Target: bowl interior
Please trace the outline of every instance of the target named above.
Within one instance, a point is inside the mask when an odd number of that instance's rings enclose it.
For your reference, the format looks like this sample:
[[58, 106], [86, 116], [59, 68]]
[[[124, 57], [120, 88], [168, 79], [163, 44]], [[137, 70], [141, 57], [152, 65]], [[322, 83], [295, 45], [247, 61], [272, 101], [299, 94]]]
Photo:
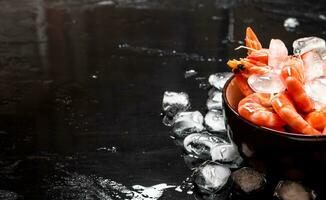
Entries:
[[244, 98], [244, 96], [241, 92], [239, 88], [236, 83], [234, 78], [232, 78], [230, 82], [227, 84], [226, 91], [226, 96], [227, 102], [231, 108], [235, 111], [239, 110], [238, 109], [238, 104], [240, 101], [240, 100]]
[[237, 111], [238, 109], [238, 104], [244, 97], [236, 83], [234, 76], [229, 79], [229, 80], [225, 85], [225, 87], [223, 91], [223, 96], [225, 103], [239, 119], [240, 120], [246, 123], [255, 128], [264, 130], [264, 132], [268, 132], [272, 134], [275, 134], [282, 137], [290, 137], [291, 139], [300, 140], [326, 140], [326, 135], [307, 135], [288, 132], [279, 131], [255, 125], [255, 124], [250, 122], [239, 115]]

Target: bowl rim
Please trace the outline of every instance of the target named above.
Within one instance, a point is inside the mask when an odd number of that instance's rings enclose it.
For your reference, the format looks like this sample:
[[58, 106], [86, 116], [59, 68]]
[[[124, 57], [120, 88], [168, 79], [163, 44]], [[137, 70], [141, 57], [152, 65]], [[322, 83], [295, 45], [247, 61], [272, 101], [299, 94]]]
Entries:
[[326, 135], [323, 134], [319, 135], [310, 135], [300, 134], [289, 132], [280, 131], [265, 127], [259, 126], [247, 120], [241, 116], [239, 114], [236, 110], [234, 110], [228, 101], [226, 95], [226, 91], [228, 87], [231, 82], [235, 77], [233, 74], [226, 82], [224, 86], [223, 87], [222, 94], [222, 98], [224, 102], [224, 106], [227, 105], [227, 106], [240, 120], [249, 125], [255, 128], [262, 130], [271, 134], [283, 137], [289, 137], [299, 139], [305, 139], [303, 140], [310, 139], [314, 140], [319, 139], [326, 139]]

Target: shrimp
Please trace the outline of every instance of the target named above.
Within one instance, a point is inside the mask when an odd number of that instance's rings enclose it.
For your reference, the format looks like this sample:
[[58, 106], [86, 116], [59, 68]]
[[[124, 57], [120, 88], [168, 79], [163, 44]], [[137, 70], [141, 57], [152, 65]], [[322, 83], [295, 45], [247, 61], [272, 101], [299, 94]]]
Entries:
[[265, 66], [268, 65], [268, 59], [269, 49], [266, 49], [265, 48], [255, 51], [253, 51], [246, 57], [250, 60], [255, 61], [259, 61], [259, 62], [264, 64]]
[[303, 118], [297, 111], [295, 108], [293, 103], [288, 95], [284, 92], [283, 92], [274, 96], [271, 101], [271, 104], [275, 111], [281, 119], [287, 123], [290, 127], [304, 134], [310, 135], [314, 135], [323, 134], [314, 128], [306, 121]]
[[244, 58], [246, 59], [240, 59], [240, 61], [234, 59], [227, 62], [227, 65], [231, 68], [232, 68], [235, 73], [239, 72], [244, 76], [247, 78], [248, 77], [253, 74], [263, 74], [267, 73], [271, 71], [271, 68], [258, 61], [251, 60]]
[[291, 77], [288, 77], [285, 82], [286, 87], [290, 95], [293, 99], [295, 103], [299, 110], [300, 110], [307, 113], [313, 111], [314, 109], [314, 103], [310, 97], [307, 94], [304, 89], [303, 85], [300, 81], [295, 78]]
[[286, 78], [290, 76], [294, 77], [299, 80], [299, 81], [303, 83], [304, 81], [304, 68], [302, 60], [301, 60], [298, 58], [294, 57], [290, 57], [290, 58], [286, 60], [283, 64], [283, 66], [281, 72], [281, 76], [284, 82]]
[[251, 49], [258, 50], [262, 49], [262, 46], [258, 39], [256, 35], [250, 27], [247, 27], [246, 31], [246, 35], [245, 40], [246, 47], [248, 47], [248, 55], [249, 55], [254, 51]]
[[248, 84], [246, 78], [241, 75], [242, 74], [236, 73], [235, 74], [235, 80], [237, 84], [237, 85], [242, 93], [243, 95], [247, 96], [254, 93], [253, 91]]
[[240, 101], [238, 107], [238, 111], [241, 116], [257, 125], [266, 127], [271, 128], [277, 127], [281, 127], [285, 125], [285, 123], [273, 110], [270, 103], [271, 94], [261, 93], [253, 93]]
[[323, 109], [317, 110], [316, 110], [308, 114], [305, 118], [306, 121], [313, 127], [318, 130], [322, 130], [321, 131], [326, 127], [326, 107], [321, 108]]
[[285, 62], [284, 66], [281, 71], [281, 77], [287, 89], [289, 94], [292, 98], [299, 110], [307, 113], [312, 111], [314, 108], [314, 104], [312, 100], [307, 94], [304, 88], [303, 66], [301, 61], [293, 57], [291, 58]]

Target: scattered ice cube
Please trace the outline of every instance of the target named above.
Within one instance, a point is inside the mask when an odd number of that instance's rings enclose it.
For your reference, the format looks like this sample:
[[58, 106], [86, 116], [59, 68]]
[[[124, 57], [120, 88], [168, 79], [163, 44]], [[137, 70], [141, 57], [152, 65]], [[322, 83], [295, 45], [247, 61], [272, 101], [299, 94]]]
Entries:
[[216, 110], [210, 110], [205, 116], [204, 121], [205, 119], [205, 124], [208, 131], [213, 132], [225, 132], [226, 130], [224, 118], [222, 111]]
[[208, 162], [203, 166], [199, 168], [196, 175], [194, 179], [195, 184], [196, 184], [201, 192], [205, 193], [210, 194], [218, 192], [228, 185], [230, 178], [231, 172], [229, 168], [222, 166], [212, 162]]
[[204, 119], [202, 115], [199, 111], [195, 111], [191, 112], [182, 112], [178, 113], [174, 118], [176, 119], [174, 121], [173, 132], [176, 136], [180, 138], [184, 138], [185, 137], [191, 133], [198, 132], [200, 132], [204, 130], [204, 126], [203, 125]]
[[277, 73], [271, 72], [272, 73], [262, 74], [264, 75], [255, 74], [251, 75], [248, 79], [248, 83], [251, 88], [256, 92], [265, 93], [277, 93], [281, 92], [285, 90], [285, 87], [280, 77]]
[[315, 105], [315, 109], [320, 109], [325, 106], [326, 106], [326, 76], [324, 77], [317, 78], [305, 84], [305, 90], [310, 98], [314, 101]]
[[238, 170], [237, 170], [232, 173], [232, 178], [236, 188], [241, 193], [248, 195], [252, 195], [258, 192], [263, 190], [263, 189], [266, 184], [266, 180], [265, 175], [251, 168], [247, 167], [244, 167]]
[[296, 182], [290, 181], [280, 181], [277, 186], [274, 192], [274, 196], [281, 200], [312, 200], [316, 199], [316, 194], [311, 190]]
[[186, 77], [184, 78], [189, 78], [198, 74], [199, 73], [194, 70], [192, 68], [191, 70], [187, 70], [184, 75]]
[[316, 78], [326, 75], [324, 71], [325, 69], [325, 63], [317, 53], [313, 52], [308, 52], [305, 56], [303, 60], [304, 66], [304, 74], [305, 82], [308, 82]]
[[211, 149], [210, 153], [211, 153], [212, 160], [226, 165], [231, 168], [237, 168], [242, 164], [243, 160], [238, 151], [238, 150], [237, 146], [233, 143], [228, 143], [230, 144], [218, 144], [212, 148]]
[[203, 159], [211, 159], [211, 155], [210, 150], [218, 144], [223, 144], [227, 143], [224, 139], [208, 133], [195, 133], [188, 135], [184, 140], [184, 147], [187, 152], [196, 156]]
[[294, 31], [296, 27], [300, 25], [299, 21], [295, 18], [287, 18], [284, 22], [284, 24], [283, 24], [286, 30], [289, 31]]
[[173, 118], [178, 112], [182, 112], [187, 110], [190, 106], [189, 95], [183, 92], [178, 93], [176, 92], [172, 92], [166, 91], [164, 93], [162, 105], [163, 111], [164, 111], [166, 115], [163, 120], [163, 122], [164, 124], [169, 126], [173, 125]]
[[185, 163], [189, 169], [194, 169], [198, 167], [207, 160], [203, 159], [202, 159], [195, 155], [189, 154], [186, 155], [183, 155], [183, 158]]
[[326, 47], [326, 43], [324, 39], [316, 37], [303, 37], [305, 38], [300, 38], [294, 41], [292, 47], [293, 45], [293, 51], [294, 55], [301, 55], [307, 52], [312, 50], [316, 50], [317, 52], [322, 49], [325, 49]]
[[228, 79], [234, 74], [230, 72], [225, 72], [223, 73], [218, 73], [210, 75], [208, 81], [210, 84], [211, 85], [220, 91], [222, 91], [223, 88]]
[[212, 93], [211, 96], [209, 96], [207, 100], [206, 105], [209, 111], [210, 110], [221, 110], [222, 108], [222, 93], [218, 91], [216, 91]]

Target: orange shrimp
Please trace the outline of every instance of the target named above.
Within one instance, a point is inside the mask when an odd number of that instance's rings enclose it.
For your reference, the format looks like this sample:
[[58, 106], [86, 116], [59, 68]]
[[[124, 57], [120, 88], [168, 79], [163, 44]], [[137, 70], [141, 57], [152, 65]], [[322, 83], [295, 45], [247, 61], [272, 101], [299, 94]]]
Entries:
[[295, 57], [290, 57], [290, 58], [286, 60], [283, 64], [283, 66], [281, 72], [281, 77], [284, 82], [287, 77], [291, 76], [297, 79], [301, 82], [303, 83], [304, 81], [303, 71], [304, 69], [303, 64], [301, 60]]
[[243, 95], [247, 96], [254, 93], [252, 89], [250, 87], [247, 82], [247, 79], [240, 74], [239, 73], [235, 73], [235, 80], [237, 84], [237, 85], [239, 88]]
[[320, 134], [322, 133], [315, 129], [306, 121], [303, 118], [296, 110], [293, 103], [290, 98], [286, 93], [282, 92], [273, 97], [271, 101], [272, 106], [281, 119], [286, 122], [289, 126], [298, 131], [304, 134], [311, 135], [315, 135]]
[[240, 101], [238, 107], [238, 111], [241, 116], [257, 125], [266, 127], [271, 128], [277, 127], [281, 127], [285, 124], [283, 120], [274, 112], [270, 106], [270, 100], [271, 96], [270, 94], [260, 93], [253, 93]]
[[269, 49], [266, 49], [264, 48], [256, 51], [252, 51], [247, 57], [249, 60], [255, 61], [259, 61], [259, 62], [264, 64], [265, 66], [268, 65], [268, 59]]
[[302, 62], [298, 59], [294, 57], [292, 57], [285, 61], [284, 66], [281, 71], [281, 77], [287, 89], [289, 94], [292, 98], [299, 110], [307, 113], [312, 111], [314, 108], [314, 104], [312, 100], [307, 94], [304, 88], [303, 66]]
[[290, 95], [293, 99], [295, 103], [299, 110], [300, 110], [307, 113], [313, 111], [314, 107], [314, 103], [310, 97], [307, 94], [304, 89], [303, 85], [300, 81], [295, 78], [290, 76], [291, 77], [286, 78], [285, 83], [287, 89]]
[[247, 59], [240, 59], [240, 61], [233, 59], [234, 60], [229, 60], [227, 63], [228, 66], [233, 69], [234, 72], [236, 73], [240, 72], [243, 76], [248, 77], [253, 74], [264, 74], [270, 72], [270, 67], [263, 64], [258, 61], [251, 60]]
[[326, 107], [321, 108], [323, 109], [317, 110], [316, 110], [308, 114], [305, 118], [306, 121], [313, 127], [318, 130], [322, 131], [326, 126]]
[[250, 48], [248, 50], [248, 55], [250, 55], [253, 51], [250, 49], [258, 50], [262, 49], [262, 46], [258, 39], [256, 35], [250, 27], [247, 27], [246, 31], [246, 35], [245, 39], [246, 47]]

